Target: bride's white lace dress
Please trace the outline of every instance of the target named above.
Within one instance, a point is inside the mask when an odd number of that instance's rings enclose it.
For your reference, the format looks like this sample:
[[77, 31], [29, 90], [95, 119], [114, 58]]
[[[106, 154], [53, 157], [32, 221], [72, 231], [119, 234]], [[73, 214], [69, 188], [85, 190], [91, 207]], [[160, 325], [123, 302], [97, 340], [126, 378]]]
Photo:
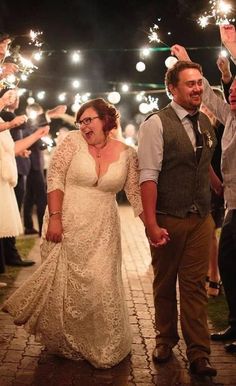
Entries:
[[85, 358], [96, 367], [106, 368], [118, 364], [131, 350], [131, 334], [121, 275], [121, 253], [120, 224], [116, 200], [116, 193], [124, 188], [136, 215], [142, 213], [142, 208], [138, 186], [137, 157], [134, 149], [128, 146], [121, 153], [119, 159], [112, 163], [105, 174], [98, 179], [95, 168], [95, 162], [88, 150], [87, 144], [79, 131], [71, 131], [55, 152], [48, 173], [48, 191], [59, 189], [64, 192], [63, 209], [63, 224], [64, 234], [63, 241], [57, 245], [44, 239], [48, 221], [48, 212], [45, 213], [41, 248], [42, 264], [28, 280], [5, 302], [3, 309], [14, 316], [14, 322], [18, 325], [24, 325], [29, 332], [36, 335], [49, 351], [76, 360]]

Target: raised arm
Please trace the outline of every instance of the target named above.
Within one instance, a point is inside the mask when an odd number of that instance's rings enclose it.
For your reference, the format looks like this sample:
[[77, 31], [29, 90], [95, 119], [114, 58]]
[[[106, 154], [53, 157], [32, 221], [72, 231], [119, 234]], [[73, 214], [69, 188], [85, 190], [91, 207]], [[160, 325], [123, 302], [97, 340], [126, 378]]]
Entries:
[[[20, 155], [20, 153], [24, 150], [28, 148], [34, 143], [42, 137], [47, 135], [49, 131], [49, 126], [45, 126], [41, 128], [39, 128], [32, 134], [22, 139], [15, 141], [15, 155]], [[9, 123], [13, 122], [11, 121], [12, 122], [7, 122]]]
[[220, 56], [219, 57], [216, 62], [218, 68], [221, 73], [221, 82], [224, 92], [225, 99], [228, 101], [229, 96], [229, 92], [231, 84], [232, 84], [233, 78], [230, 68], [230, 63], [228, 59], [228, 58]]
[[232, 81], [232, 74], [230, 68], [230, 63], [227, 57], [219, 56], [216, 63], [218, 68], [221, 73], [221, 78], [223, 83], [226, 84], [231, 83]]
[[16, 90], [8, 90], [1, 96], [0, 101], [0, 111], [5, 108], [5, 107], [14, 103], [16, 96]]
[[234, 59], [236, 60], [236, 33], [234, 25], [233, 25], [227, 24], [229, 25], [220, 25], [220, 30], [221, 40], [222, 42], [228, 50], [233, 58]]
[[15, 117], [13, 120], [5, 122], [3, 121], [0, 122], [0, 132], [6, 130], [10, 130], [22, 125], [26, 120], [28, 118], [24, 115], [22, 115]]
[[18, 66], [16, 64], [12, 63], [4, 63], [0, 68], [0, 79], [3, 79], [8, 76], [14, 74], [18, 71]]
[[171, 54], [176, 56], [178, 60], [185, 61], [191, 61], [191, 60], [185, 48], [186, 47], [184, 47], [180, 45], [176, 44], [171, 47]]
[[[226, 121], [229, 113], [230, 112], [230, 108], [228, 104], [223, 100], [215, 94], [206, 78], [203, 78], [203, 81], [204, 89], [202, 97], [202, 101], [206, 106], [216, 117], [221, 123], [225, 124]], [[177, 44], [176, 44], [171, 47], [171, 51], [178, 59], [179, 60], [186, 60], [190, 61], [191, 60], [185, 48], [184, 47]]]

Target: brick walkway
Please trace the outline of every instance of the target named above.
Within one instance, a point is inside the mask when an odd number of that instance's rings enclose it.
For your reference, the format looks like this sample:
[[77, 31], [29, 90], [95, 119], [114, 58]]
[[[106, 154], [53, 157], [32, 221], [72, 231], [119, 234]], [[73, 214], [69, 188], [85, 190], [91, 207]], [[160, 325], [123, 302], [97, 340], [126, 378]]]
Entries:
[[[162, 386], [236, 386], [236, 356], [226, 353], [222, 343], [213, 343], [211, 361], [218, 370], [218, 375], [214, 379], [214, 383], [211, 379], [201, 380], [189, 376], [188, 365], [185, 354], [185, 345], [182, 339], [174, 349], [173, 358], [166, 364], [154, 365], [151, 358], [152, 351], [155, 341], [155, 335], [153, 326], [154, 320], [154, 312], [152, 294], [152, 270], [150, 266], [150, 257], [148, 245], [144, 233], [143, 225], [139, 219], [134, 219], [130, 206], [120, 206], [122, 231], [124, 272], [124, 280], [131, 323], [134, 336], [132, 350], [132, 354], [117, 366], [109, 370], [97, 370], [85, 361], [75, 362], [65, 359], [52, 356], [20, 327], [15, 327], [9, 315], [0, 312], [0, 386], [24, 386], [28, 385], [41, 386], [147, 386], [155, 385]], [[35, 269], [40, 264], [39, 255], [39, 247], [37, 242], [29, 257], [38, 262], [35, 266], [21, 269], [13, 288], [18, 287]]]

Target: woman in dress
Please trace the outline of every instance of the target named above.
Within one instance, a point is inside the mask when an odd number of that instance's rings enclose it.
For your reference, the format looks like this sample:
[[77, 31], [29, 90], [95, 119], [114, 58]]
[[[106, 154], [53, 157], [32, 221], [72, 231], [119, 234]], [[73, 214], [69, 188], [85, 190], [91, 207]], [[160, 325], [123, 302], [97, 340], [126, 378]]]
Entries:
[[5, 303], [3, 309], [14, 316], [14, 322], [18, 325], [24, 325], [29, 332], [37, 336], [50, 352], [76, 360], [85, 359], [98, 368], [108, 368], [114, 366], [127, 356], [131, 348], [131, 335], [121, 273], [121, 244], [120, 223], [116, 199], [116, 193], [124, 189], [136, 215], [142, 216], [142, 207], [139, 189], [136, 151], [122, 142], [112, 138], [109, 134], [112, 129], [117, 126], [118, 113], [114, 106], [99, 98], [87, 102], [81, 106], [76, 116], [76, 125], [80, 130], [72, 130], [54, 152], [48, 171], [48, 207], [45, 213], [41, 248], [42, 264], [34, 274]]
[[[4, 259], [4, 254], [2, 238], [16, 236], [22, 233], [22, 224], [14, 190], [17, 183], [17, 168], [15, 158], [16, 155], [24, 155], [27, 153], [26, 149], [43, 136], [47, 135], [49, 128], [48, 126], [39, 129], [27, 137], [14, 142], [10, 134], [10, 130], [23, 124], [27, 118], [24, 114], [16, 117], [11, 121], [5, 123], [1, 117], [0, 120], [0, 273], [5, 272]], [[17, 90], [8, 90], [0, 99], [0, 110], [10, 103], [13, 103], [14, 99], [17, 98]], [[0, 287], [6, 286], [6, 283], [0, 282]]]

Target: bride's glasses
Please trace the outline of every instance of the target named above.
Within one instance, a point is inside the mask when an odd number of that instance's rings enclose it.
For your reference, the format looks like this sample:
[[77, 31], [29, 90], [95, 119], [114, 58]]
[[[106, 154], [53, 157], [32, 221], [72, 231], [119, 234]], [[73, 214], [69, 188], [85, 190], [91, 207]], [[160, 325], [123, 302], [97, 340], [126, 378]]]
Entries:
[[91, 122], [95, 119], [100, 117], [98, 116], [94, 116], [96, 117], [87, 117], [83, 119], [78, 121], [79, 122], [75, 122], [75, 126], [78, 128], [82, 128], [80, 127], [84, 125], [85, 126], [86, 126], [90, 124], [91, 124]]

